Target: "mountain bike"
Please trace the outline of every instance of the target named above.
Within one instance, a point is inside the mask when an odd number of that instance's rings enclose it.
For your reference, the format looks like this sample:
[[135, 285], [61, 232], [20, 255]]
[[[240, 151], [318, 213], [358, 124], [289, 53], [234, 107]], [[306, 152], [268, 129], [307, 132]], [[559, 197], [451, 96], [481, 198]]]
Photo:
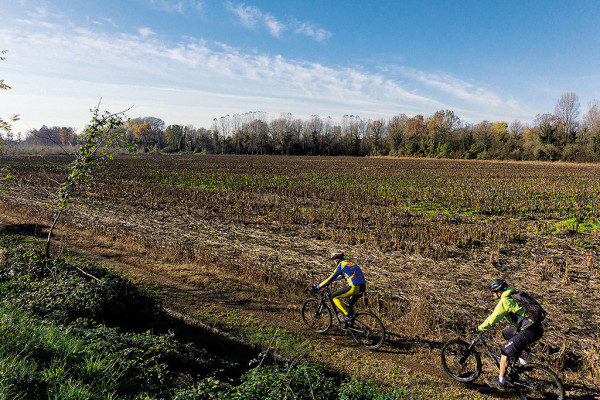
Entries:
[[344, 321], [335, 313], [331, 310], [336, 310], [329, 287], [326, 287], [321, 298], [310, 298], [304, 301], [301, 311], [303, 320], [307, 327], [314, 332], [319, 333], [324, 333], [330, 329], [332, 325], [334, 315], [343, 331], [350, 334], [356, 343], [362, 347], [371, 350], [377, 350], [382, 346], [385, 340], [386, 334], [384, 326], [380, 319], [370, 312], [358, 312], [350, 316], [348, 320]]
[[[441, 361], [446, 372], [454, 379], [460, 382], [472, 382], [480, 376], [482, 369], [481, 357], [475, 346], [480, 345], [483, 349], [485, 354], [499, 370], [499, 362], [500, 358], [499, 351], [501, 345], [487, 335], [479, 333], [470, 344], [459, 338], [451, 340], [444, 344], [441, 353]], [[557, 375], [549, 368], [541, 364], [531, 363], [521, 364], [516, 357], [511, 357], [506, 376], [506, 387], [514, 389], [519, 397], [524, 400], [541, 399], [548, 399], [563, 400], [565, 395], [563, 384]]]

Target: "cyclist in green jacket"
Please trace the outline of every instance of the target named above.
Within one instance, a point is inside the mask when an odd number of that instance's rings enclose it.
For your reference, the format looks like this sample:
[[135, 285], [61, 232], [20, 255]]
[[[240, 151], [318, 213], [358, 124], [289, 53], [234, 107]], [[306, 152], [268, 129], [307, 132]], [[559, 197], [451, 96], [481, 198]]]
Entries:
[[[503, 390], [505, 387], [505, 375], [510, 357], [520, 357], [523, 349], [528, 345], [540, 339], [543, 334], [543, 327], [540, 322], [536, 323], [527, 317], [524, 310], [511, 296], [516, 290], [509, 286], [504, 279], [495, 279], [490, 284], [488, 289], [498, 302], [493, 312], [483, 323], [476, 327], [470, 329], [471, 332], [484, 332], [490, 329], [504, 317], [512, 326], [502, 331], [503, 336], [507, 341], [501, 348], [500, 370], [498, 379], [492, 379], [486, 378], [485, 381], [490, 387]], [[520, 362], [525, 362], [522, 358]]]

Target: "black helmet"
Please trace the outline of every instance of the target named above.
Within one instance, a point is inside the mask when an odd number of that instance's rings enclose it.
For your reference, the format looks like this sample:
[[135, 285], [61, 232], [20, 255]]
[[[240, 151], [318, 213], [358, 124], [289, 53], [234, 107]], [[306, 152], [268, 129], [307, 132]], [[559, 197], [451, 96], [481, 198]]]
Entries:
[[507, 282], [503, 279], [494, 279], [489, 285], [488, 290], [491, 292], [498, 292], [503, 291], [508, 288], [508, 286]]
[[333, 260], [338, 259], [343, 259], [344, 257], [344, 253], [341, 251], [334, 251], [329, 258]]

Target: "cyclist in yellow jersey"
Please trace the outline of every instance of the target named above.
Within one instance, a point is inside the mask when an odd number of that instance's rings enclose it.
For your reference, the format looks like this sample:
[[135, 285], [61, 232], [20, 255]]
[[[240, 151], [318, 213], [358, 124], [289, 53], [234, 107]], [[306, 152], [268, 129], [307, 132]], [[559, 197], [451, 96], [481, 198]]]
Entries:
[[[362, 270], [355, 262], [345, 259], [344, 252], [337, 251], [332, 253], [330, 258], [335, 266], [334, 272], [326, 279], [318, 285], [309, 288], [313, 290], [317, 290], [326, 286], [337, 280], [345, 279], [349, 286], [339, 289], [332, 293], [332, 297], [334, 304], [343, 312], [343, 322], [347, 321], [349, 316], [355, 314], [355, 302], [362, 296], [366, 289], [366, 282]], [[341, 299], [346, 297], [350, 297], [348, 308]]]

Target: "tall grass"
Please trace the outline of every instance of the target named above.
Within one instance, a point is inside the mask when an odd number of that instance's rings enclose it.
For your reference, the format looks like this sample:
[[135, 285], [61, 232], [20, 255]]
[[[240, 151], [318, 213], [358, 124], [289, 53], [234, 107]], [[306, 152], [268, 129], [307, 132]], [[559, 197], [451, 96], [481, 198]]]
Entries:
[[42, 320], [3, 301], [0, 305], [0, 315], [2, 323], [0, 325], [0, 399], [35, 399], [39, 398], [62, 399], [106, 399], [115, 398], [115, 390], [122, 381], [124, 377], [115, 360], [105, 356], [90, 354], [90, 350], [84, 340], [73, 335], [66, 330], [47, 321]]

